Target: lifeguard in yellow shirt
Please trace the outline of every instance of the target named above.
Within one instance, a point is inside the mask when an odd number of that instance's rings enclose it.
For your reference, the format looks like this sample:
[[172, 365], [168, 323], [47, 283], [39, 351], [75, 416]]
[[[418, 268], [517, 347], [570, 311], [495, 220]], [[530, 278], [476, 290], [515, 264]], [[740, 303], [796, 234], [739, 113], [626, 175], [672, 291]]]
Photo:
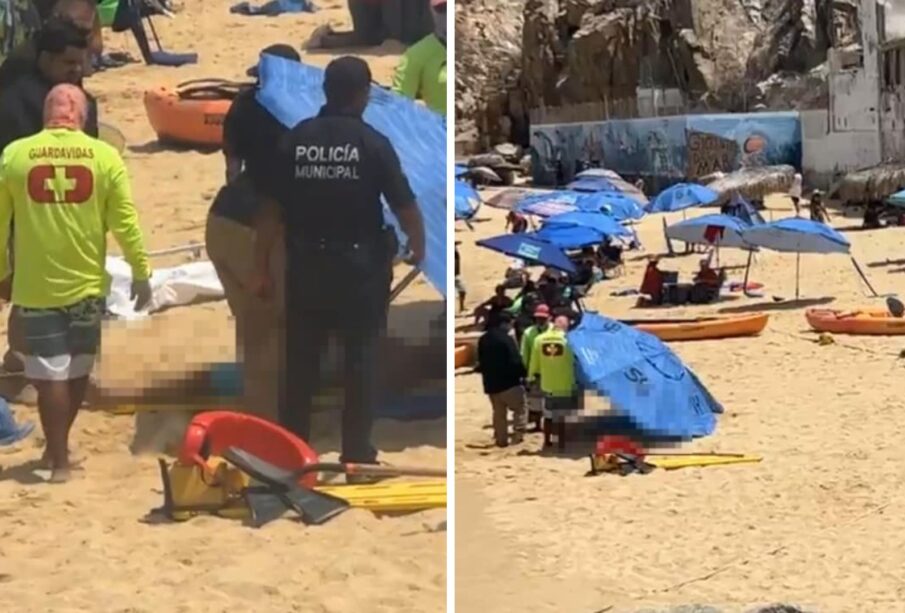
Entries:
[[[50, 91], [45, 103], [43, 132], [8, 144], [0, 160], [0, 281], [5, 296], [21, 309], [26, 340], [25, 373], [37, 389], [40, 416], [47, 441], [43, 459], [51, 471], [51, 482], [64, 482], [71, 476], [68, 443], [70, 429], [82, 404], [99, 345], [101, 324], [109, 282], [105, 269], [107, 231], [112, 232], [133, 272], [132, 296], [140, 310], [151, 301], [149, 260], [143, 241], [124, 163], [116, 149], [83, 133], [89, 102], [79, 87], [59, 84]], [[13, 246], [16, 269], [12, 276], [7, 252], [13, 222]]]

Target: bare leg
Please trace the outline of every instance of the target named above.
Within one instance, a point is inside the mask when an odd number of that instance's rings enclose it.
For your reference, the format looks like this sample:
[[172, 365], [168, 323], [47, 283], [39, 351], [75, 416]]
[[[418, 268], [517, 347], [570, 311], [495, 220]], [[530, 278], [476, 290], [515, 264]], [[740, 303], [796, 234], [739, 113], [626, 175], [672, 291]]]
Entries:
[[61, 483], [67, 481], [70, 476], [70, 471], [68, 453], [68, 434], [71, 406], [69, 386], [69, 381], [41, 381], [35, 383], [38, 393], [38, 405], [40, 417], [47, 443], [45, 456], [50, 460], [52, 473], [50, 481], [54, 483]]

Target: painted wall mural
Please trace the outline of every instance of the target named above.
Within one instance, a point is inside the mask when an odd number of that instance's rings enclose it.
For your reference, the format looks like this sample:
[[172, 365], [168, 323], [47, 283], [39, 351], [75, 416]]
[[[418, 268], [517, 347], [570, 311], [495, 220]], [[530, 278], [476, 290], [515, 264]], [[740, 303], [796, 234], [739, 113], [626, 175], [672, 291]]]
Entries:
[[695, 179], [717, 171], [728, 172], [747, 166], [790, 164], [800, 169], [802, 152], [800, 120], [797, 113], [779, 113], [698, 115], [536, 126], [531, 130], [531, 147], [534, 182], [541, 185], [565, 185], [582, 169], [605, 166], [629, 179], [643, 178], [649, 190], [657, 191], [682, 180]]

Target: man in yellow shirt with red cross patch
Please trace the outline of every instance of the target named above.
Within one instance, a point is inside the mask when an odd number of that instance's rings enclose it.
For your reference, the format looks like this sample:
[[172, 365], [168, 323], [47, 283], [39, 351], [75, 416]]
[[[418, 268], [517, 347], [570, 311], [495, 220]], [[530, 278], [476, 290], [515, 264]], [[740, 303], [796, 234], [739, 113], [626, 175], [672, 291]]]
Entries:
[[[101, 325], [109, 283], [105, 268], [107, 231], [112, 232], [133, 272], [132, 294], [138, 310], [151, 302], [150, 267], [132, 197], [126, 168], [116, 149], [83, 133], [89, 101], [79, 87], [58, 84], [46, 97], [43, 132], [13, 142], [4, 149], [0, 164], [0, 284], [21, 311], [25, 336], [25, 373], [38, 390], [39, 412], [47, 443], [43, 459], [51, 470], [51, 482], [65, 482], [70, 476], [68, 441], [71, 427], [82, 404], [99, 345]], [[13, 219], [15, 272], [12, 276], [7, 251]]]

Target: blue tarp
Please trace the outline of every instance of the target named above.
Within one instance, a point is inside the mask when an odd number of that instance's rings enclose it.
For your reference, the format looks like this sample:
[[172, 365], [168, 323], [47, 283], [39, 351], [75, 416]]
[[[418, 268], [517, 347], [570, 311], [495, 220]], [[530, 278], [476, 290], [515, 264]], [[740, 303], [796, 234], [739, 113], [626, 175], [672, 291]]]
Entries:
[[[717, 423], [715, 414], [724, 410], [698, 379], [664, 343], [652, 335], [592, 312], [586, 312], [577, 328], [568, 333], [568, 341], [576, 357], [578, 378], [582, 386], [608, 398], [616, 417], [623, 418], [645, 438], [683, 440], [713, 434]], [[614, 422], [610, 419], [603, 418], [590, 424], [601, 435]]]
[[[446, 167], [446, 125], [444, 117], [406, 98], [373, 86], [369, 105], [364, 115], [365, 121], [389, 138], [400, 158], [403, 169], [415, 194], [424, 219], [426, 238], [426, 258], [422, 265], [423, 272], [432, 285], [445, 297], [447, 252], [446, 229], [448, 220], [446, 197], [447, 172]], [[277, 57], [265, 55], [260, 58], [259, 69], [261, 87], [257, 95], [258, 101], [285, 126], [292, 127], [304, 119], [315, 116], [324, 102], [322, 87], [323, 77], [322, 69]], [[395, 218], [385, 205], [385, 217], [396, 229], [402, 245], [407, 242]], [[335, 206], [339, 203], [323, 203], [324, 206]]]

